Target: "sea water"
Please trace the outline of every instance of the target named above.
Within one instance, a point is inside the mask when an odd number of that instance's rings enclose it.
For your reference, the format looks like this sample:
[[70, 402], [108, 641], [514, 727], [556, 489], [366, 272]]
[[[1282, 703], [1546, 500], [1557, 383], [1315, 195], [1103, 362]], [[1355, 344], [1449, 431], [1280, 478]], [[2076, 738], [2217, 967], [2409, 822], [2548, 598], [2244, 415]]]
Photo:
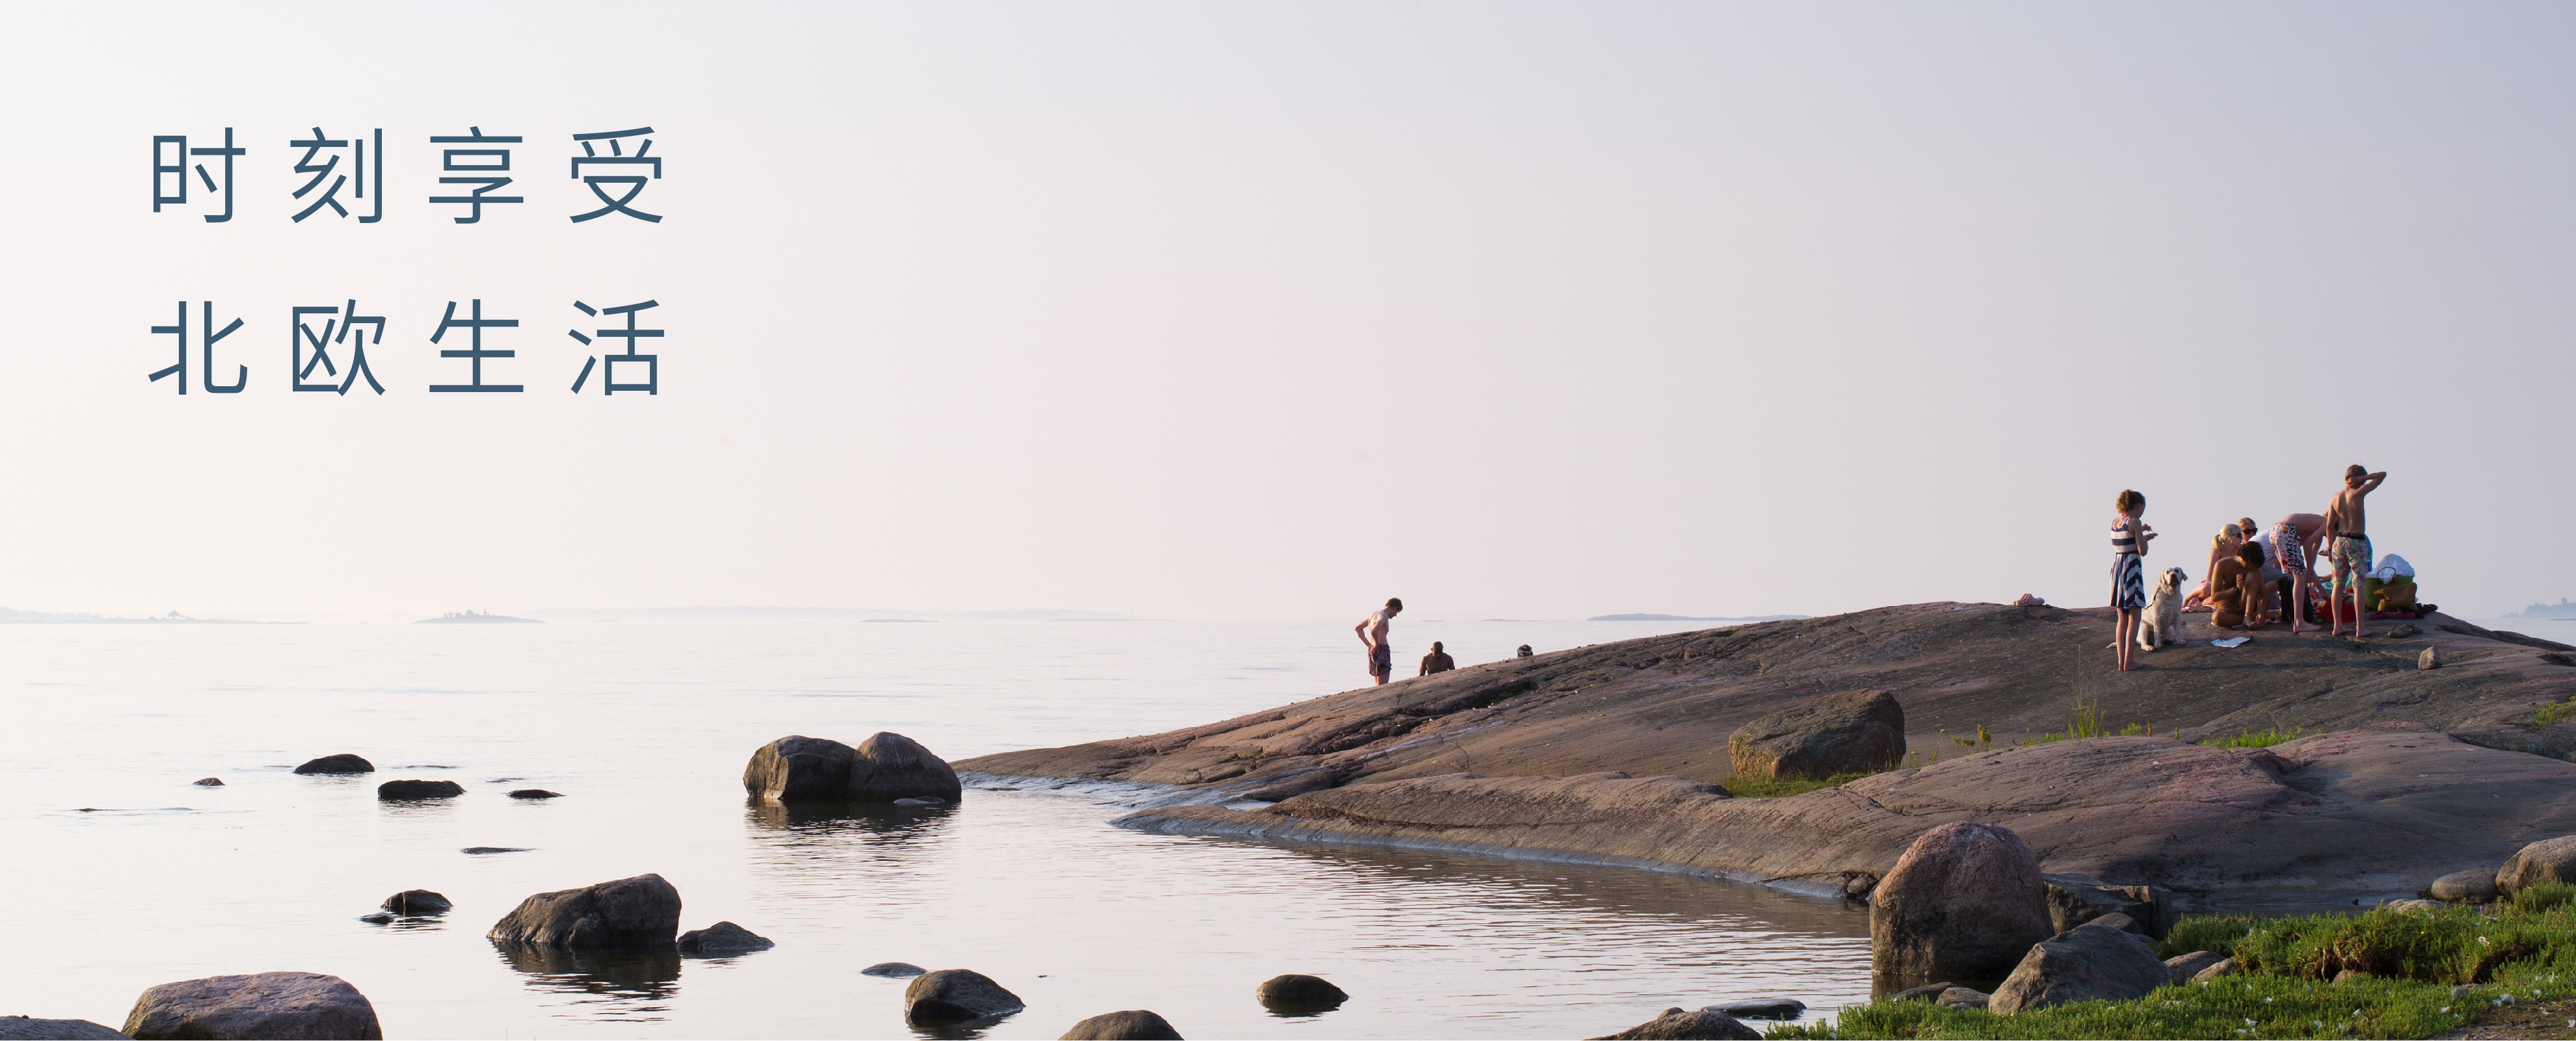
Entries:
[[[906, 1037], [899, 981], [859, 973], [877, 961], [983, 971], [1029, 1005], [983, 1036], [1054, 1038], [1077, 1019], [1119, 1009], [1152, 1008], [1190, 1037], [1559, 1037], [1609, 1033], [1679, 1007], [1771, 996], [1800, 998], [1824, 1015], [1867, 994], [1866, 914], [1839, 904], [1680, 874], [1421, 852], [1144, 835], [1108, 825], [1128, 808], [1101, 790], [969, 791], [962, 806], [839, 817], [747, 803], [738, 778], [753, 749], [788, 733], [857, 741], [880, 729], [909, 734], [946, 758], [1168, 730], [1340, 690], [1365, 681], [1360, 647], [1343, 625], [1122, 622], [782, 623], [592, 622], [531, 625], [46, 624], [0, 626], [0, 936], [0, 1013], [119, 1022], [146, 986], [210, 975], [293, 969], [339, 975], [370, 997], [390, 1037]], [[541, 956], [495, 948], [483, 932], [526, 895], [652, 872], [677, 886], [686, 930], [728, 919], [776, 941], [773, 949], [725, 959]], [[1693, 627], [1690, 623], [1436, 622], [1398, 622], [1399, 666], [1440, 638], [1467, 663]], [[1252, 998], [1259, 981], [1286, 971], [1324, 975], [1353, 998], [1321, 1016], [1277, 1018]], [[440, 918], [361, 922], [387, 895], [413, 887], [443, 892], [457, 907]], [[374, 785], [396, 778], [457, 780], [463, 797], [419, 804], [379, 804]], [[292, 775], [296, 763], [340, 751], [365, 755], [379, 772], [348, 778]], [[539, 803], [505, 797], [528, 786], [564, 793]]]

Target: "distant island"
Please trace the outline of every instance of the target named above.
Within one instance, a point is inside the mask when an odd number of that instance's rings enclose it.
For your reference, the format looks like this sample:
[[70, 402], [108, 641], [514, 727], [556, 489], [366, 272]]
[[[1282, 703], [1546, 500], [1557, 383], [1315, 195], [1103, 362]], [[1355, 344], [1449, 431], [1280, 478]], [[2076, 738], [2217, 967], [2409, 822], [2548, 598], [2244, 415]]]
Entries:
[[304, 624], [299, 622], [260, 622], [232, 619], [202, 619], [185, 616], [174, 610], [162, 616], [134, 617], [112, 617], [86, 613], [26, 611], [0, 607], [0, 624]]
[[1652, 613], [1625, 613], [1590, 617], [1587, 621], [1612, 621], [1621, 622], [1644, 621], [1660, 622], [1671, 621], [1752, 622], [1760, 622], [1804, 619], [1810, 617], [1805, 615], [1775, 615], [1726, 617], [1704, 616], [1686, 616]]
[[2571, 603], [2563, 597], [2556, 605], [2535, 603], [2520, 613], [2504, 617], [2576, 619], [2576, 603]]
[[451, 612], [438, 617], [418, 620], [415, 624], [507, 624], [511, 623], [532, 624], [542, 624], [542, 620], [499, 615], [470, 610], [463, 612]]

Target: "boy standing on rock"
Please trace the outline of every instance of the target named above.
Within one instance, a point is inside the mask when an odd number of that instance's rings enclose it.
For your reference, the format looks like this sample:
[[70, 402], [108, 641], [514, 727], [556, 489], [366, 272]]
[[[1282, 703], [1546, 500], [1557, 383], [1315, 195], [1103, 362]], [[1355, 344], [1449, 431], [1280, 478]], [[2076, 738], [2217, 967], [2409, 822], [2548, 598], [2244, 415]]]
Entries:
[[2372, 547], [2366, 531], [2364, 498], [2384, 482], [2387, 472], [2369, 472], [2357, 463], [2347, 468], [2344, 489], [2338, 492], [2327, 507], [2326, 520], [2333, 537], [2328, 556], [2335, 570], [2329, 605], [2330, 622], [2336, 635], [2341, 633], [2341, 609], [2345, 589], [2349, 587], [2354, 615], [2354, 638], [2368, 638], [2364, 626], [2366, 606], [2363, 602], [2363, 581], [2372, 569]]
[[1388, 641], [1389, 622], [1404, 608], [1400, 598], [1389, 598], [1382, 609], [1364, 618], [1354, 629], [1368, 653], [1369, 671], [1373, 678], [1373, 685], [1382, 685], [1388, 682], [1392, 673], [1392, 653]]

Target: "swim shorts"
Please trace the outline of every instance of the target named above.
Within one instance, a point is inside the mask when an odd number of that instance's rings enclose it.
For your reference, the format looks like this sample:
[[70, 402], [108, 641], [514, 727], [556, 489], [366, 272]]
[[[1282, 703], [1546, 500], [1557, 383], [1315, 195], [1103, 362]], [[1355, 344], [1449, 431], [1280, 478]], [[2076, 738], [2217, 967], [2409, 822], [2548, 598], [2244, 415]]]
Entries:
[[2372, 569], [2372, 546], [2367, 535], [2337, 535], [2328, 556], [2335, 569], [2335, 580], [2339, 588], [2347, 583], [2358, 585]]
[[1381, 677], [1391, 676], [1392, 670], [1392, 654], [1390, 645], [1381, 643], [1372, 650], [1370, 669], [1371, 675]]
[[2305, 558], [2301, 539], [2294, 525], [2287, 521], [2281, 521], [2272, 526], [2269, 533], [2269, 540], [2273, 550], [2274, 564], [2284, 573], [2293, 573], [2307, 569], [2307, 562]]

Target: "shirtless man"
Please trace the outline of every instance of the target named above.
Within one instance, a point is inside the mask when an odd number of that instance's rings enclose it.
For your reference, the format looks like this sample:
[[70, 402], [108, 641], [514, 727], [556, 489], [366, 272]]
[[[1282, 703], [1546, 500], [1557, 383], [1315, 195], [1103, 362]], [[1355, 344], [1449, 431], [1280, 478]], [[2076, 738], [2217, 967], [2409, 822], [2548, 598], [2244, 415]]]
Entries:
[[1418, 675], [1425, 676], [1453, 670], [1455, 666], [1453, 657], [1445, 652], [1443, 641], [1435, 641], [1431, 646], [1431, 650], [1421, 661]]
[[2350, 590], [2354, 616], [2354, 638], [2368, 638], [2363, 622], [2367, 609], [2363, 602], [2363, 582], [2372, 568], [2372, 547], [2366, 531], [2364, 498], [2386, 480], [2387, 472], [2370, 472], [2357, 463], [2346, 470], [2344, 488], [2331, 500], [2325, 517], [2334, 537], [2328, 556], [2334, 566], [2334, 581], [2329, 600], [2330, 619], [2338, 636], [2341, 632], [2340, 608], [2347, 585]]
[[1382, 685], [1390, 681], [1392, 670], [1392, 652], [1387, 640], [1390, 621], [1404, 608], [1400, 598], [1389, 598], [1382, 609], [1372, 613], [1355, 626], [1354, 630], [1368, 652], [1369, 670], [1374, 680], [1373, 685]]
[[2271, 564], [2290, 578], [2291, 586], [2284, 608], [2293, 632], [2321, 631], [2322, 627], [2307, 623], [2305, 609], [2310, 590], [2320, 579], [2313, 568], [2328, 525], [2327, 518], [2317, 514], [2296, 513], [2286, 516], [2273, 524], [2263, 539]]

